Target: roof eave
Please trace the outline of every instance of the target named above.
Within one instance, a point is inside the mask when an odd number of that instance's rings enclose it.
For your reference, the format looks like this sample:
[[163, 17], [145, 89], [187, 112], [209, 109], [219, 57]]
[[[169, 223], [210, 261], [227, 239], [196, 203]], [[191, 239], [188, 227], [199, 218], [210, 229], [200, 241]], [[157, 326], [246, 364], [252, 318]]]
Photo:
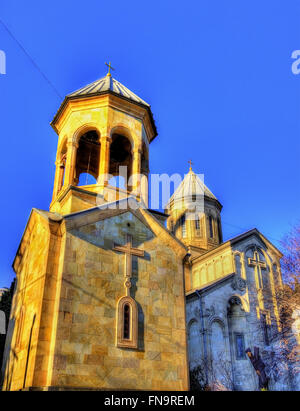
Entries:
[[107, 94], [110, 94], [146, 109], [149, 115], [150, 120], [153, 131], [153, 135], [150, 141], [154, 140], [154, 138], [158, 135], [157, 130], [154, 119], [151, 109], [150, 105], [143, 104], [121, 95], [110, 90], [104, 90], [106, 91], [93, 93], [87, 95], [83, 95], [67, 96], [65, 97], [53, 119], [50, 124], [53, 129], [58, 135], [58, 131], [56, 125], [56, 124], [62, 113], [68, 101], [92, 97], [99, 96]]

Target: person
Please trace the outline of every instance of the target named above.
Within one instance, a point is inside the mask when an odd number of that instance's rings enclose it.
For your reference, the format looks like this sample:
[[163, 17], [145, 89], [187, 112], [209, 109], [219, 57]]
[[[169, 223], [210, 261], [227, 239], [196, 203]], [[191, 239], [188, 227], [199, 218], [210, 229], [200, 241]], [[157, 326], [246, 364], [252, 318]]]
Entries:
[[248, 349], [247, 347], [246, 351], [245, 351], [251, 362], [259, 378], [259, 387], [261, 391], [265, 391], [268, 390], [268, 383], [269, 379], [266, 374], [265, 371], [265, 365], [261, 358], [259, 354], [259, 349], [258, 347], [254, 347], [254, 356], [252, 353], [249, 347]]

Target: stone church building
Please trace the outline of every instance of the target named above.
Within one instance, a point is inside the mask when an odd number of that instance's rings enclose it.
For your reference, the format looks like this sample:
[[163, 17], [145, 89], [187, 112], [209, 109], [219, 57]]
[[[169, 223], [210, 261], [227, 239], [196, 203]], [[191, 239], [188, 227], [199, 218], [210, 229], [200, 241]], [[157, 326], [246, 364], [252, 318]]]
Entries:
[[[218, 385], [224, 389], [253, 390], [258, 389], [258, 378], [245, 352], [245, 348], [259, 346], [262, 351], [270, 344], [270, 331], [278, 325], [278, 311], [275, 290], [281, 283], [280, 261], [281, 253], [256, 228], [224, 243], [222, 237], [221, 204], [191, 168], [167, 204], [164, 213], [149, 209], [148, 201], [149, 145], [157, 134], [152, 112], [148, 104], [108, 74], [104, 77], [66, 96], [51, 124], [58, 135], [58, 141], [53, 195], [49, 211], [32, 209], [13, 264], [17, 280], [6, 343], [2, 373], [2, 390], [60, 390], [73, 389], [116, 390], [189, 390], [189, 370], [200, 369], [205, 383]], [[118, 176], [121, 168], [127, 170], [126, 188], [110, 185], [110, 176]], [[94, 177], [94, 184], [80, 184], [83, 173]], [[270, 379], [270, 389], [276, 389], [276, 381]]]

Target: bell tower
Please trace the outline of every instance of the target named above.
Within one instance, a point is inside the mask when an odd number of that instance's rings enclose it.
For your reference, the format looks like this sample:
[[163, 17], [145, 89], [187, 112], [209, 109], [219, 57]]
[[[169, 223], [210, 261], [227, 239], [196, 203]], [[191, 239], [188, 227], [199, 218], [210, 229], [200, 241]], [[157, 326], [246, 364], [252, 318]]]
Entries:
[[[109, 71], [106, 76], [66, 96], [51, 124], [58, 135], [58, 142], [56, 160], [56, 168], [52, 200], [50, 210], [64, 215], [90, 208], [103, 203], [114, 201], [134, 195], [138, 201], [143, 201], [148, 207], [149, 144], [156, 137], [157, 133], [150, 105], [140, 98], [111, 76], [109, 63]], [[116, 178], [124, 184], [122, 186], [115, 184]], [[94, 180], [88, 182], [88, 178]]]

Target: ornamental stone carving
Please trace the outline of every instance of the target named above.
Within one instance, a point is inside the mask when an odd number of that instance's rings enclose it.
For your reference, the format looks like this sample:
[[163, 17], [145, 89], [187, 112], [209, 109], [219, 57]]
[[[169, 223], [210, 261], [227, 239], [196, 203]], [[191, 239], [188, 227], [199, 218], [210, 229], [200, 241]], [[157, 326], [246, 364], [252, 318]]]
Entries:
[[247, 285], [246, 280], [237, 275], [236, 274], [232, 281], [231, 285], [234, 290], [245, 291]]

